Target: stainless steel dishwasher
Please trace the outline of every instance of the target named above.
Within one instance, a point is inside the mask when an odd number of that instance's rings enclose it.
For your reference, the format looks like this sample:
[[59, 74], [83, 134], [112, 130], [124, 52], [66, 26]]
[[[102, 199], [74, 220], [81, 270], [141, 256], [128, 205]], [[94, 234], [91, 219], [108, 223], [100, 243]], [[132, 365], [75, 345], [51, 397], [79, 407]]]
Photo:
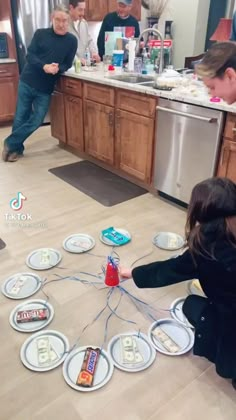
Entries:
[[209, 177], [214, 176], [217, 162], [222, 130], [224, 113], [220, 111], [204, 107], [186, 104], [165, 99], [160, 99], [157, 108], [157, 118], [156, 141], [154, 179], [154, 186], [158, 191], [185, 203], [189, 202], [192, 189], [195, 184]]

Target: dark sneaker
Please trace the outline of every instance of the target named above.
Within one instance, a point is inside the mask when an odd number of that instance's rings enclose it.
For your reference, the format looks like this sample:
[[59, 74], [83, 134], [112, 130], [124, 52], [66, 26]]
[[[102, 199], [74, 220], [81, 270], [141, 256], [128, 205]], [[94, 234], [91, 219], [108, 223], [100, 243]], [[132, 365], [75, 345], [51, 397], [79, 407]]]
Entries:
[[232, 381], [232, 385], [235, 390], [236, 390], [236, 379], [233, 379]]
[[19, 155], [17, 152], [13, 152], [9, 154], [8, 155], [7, 161], [10, 162], [15, 162], [23, 155]]
[[9, 149], [8, 149], [7, 145], [4, 144], [3, 150], [2, 153], [2, 157], [3, 161], [6, 161], [4, 162], [8, 161], [8, 157], [10, 153]]

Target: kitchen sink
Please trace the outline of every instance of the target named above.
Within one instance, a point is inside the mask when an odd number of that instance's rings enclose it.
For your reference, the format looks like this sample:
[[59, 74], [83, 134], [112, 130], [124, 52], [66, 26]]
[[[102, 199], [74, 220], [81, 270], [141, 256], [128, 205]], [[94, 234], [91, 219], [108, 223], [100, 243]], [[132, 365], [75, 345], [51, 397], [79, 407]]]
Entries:
[[154, 80], [152, 79], [151, 81], [147, 81], [139, 83], [141, 86], [153, 87], [154, 85]]
[[116, 80], [128, 83], [140, 84], [144, 84], [144, 82], [146, 87], [146, 83], [150, 84], [150, 86], [153, 81], [154, 83], [154, 78], [150, 76], [130, 74], [121, 74], [123, 75], [119, 75], [109, 76], [110, 79]]

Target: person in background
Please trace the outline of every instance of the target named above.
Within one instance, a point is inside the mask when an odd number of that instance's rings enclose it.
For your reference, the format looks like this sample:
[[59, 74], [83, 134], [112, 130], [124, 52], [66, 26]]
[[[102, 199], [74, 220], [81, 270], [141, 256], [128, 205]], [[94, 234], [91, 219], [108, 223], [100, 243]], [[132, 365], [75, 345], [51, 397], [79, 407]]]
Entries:
[[114, 29], [114, 27], [134, 27], [135, 31], [135, 38], [138, 38], [140, 34], [139, 24], [136, 18], [129, 14], [132, 8], [132, 4], [134, 0], [117, 0], [117, 11], [107, 14], [104, 19], [102, 23], [98, 37], [97, 43], [99, 54], [102, 60], [105, 50], [105, 32], [110, 31], [111, 33]]
[[84, 58], [87, 47], [90, 53], [91, 59], [99, 63], [100, 59], [97, 47], [94, 43], [89, 33], [88, 23], [84, 18], [86, 6], [86, 2], [82, 0], [69, 0], [69, 13], [70, 17], [69, 28], [69, 32], [73, 34], [77, 38], [78, 42], [78, 48], [76, 54], [77, 58], [81, 59], [82, 64], [85, 64], [85, 60]]
[[221, 98], [229, 104], [236, 102], [236, 43], [227, 41], [229, 42], [223, 42], [215, 43], [206, 53], [201, 62], [195, 66], [195, 70], [198, 76], [200, 76], [212, 96], [216, 96]]
[[183, 307], [183, 312], [195, 329], [194, 354], [205, 357], [215, 364], [217, 373], [222, 377], [232, 379], [232, 385], [236, 390], [236, 359], [235, 355], [236, 339], [235, 321], [236, 317], [236, 184], [226, 178], [210, 178], [199, 183], [193, 189], [188, 210], [186, 226], [186, 235], [187, 249], [183, 254], [176, 258], [140, 266], [133, 269], [120, 268], [120, 275], [124, 278], [132, 278], [138, 288], [153, 288], [167, 286], [195, 278], [199, 280], [206, 297], [191, 295], [186, 298]]
[[232, 24], [230, 39], [230, 41], [236, 41], [236, 10], [233, 15]]
[[24, 151], [24, 142], [36, 129], [40, 127], [49, 109], [51, 95], [53, 91], [55, 83], [62, 73], [69, 69], [72, 65], [77, 48], [77, 40], [72, 34], [68, 33], [69, 15], [68, 9], [61, 5], [56, 7], [52, 15], [52, 28], [38, 29], [35, 33], [28, 49], [28, 53], [26, 57], [26, 63], [21, 74], [18, 89], [18, 93], [17, 106], [11, 134], [5, 139], [2, 157], [4, 161], [13, 162], [17, 161]]

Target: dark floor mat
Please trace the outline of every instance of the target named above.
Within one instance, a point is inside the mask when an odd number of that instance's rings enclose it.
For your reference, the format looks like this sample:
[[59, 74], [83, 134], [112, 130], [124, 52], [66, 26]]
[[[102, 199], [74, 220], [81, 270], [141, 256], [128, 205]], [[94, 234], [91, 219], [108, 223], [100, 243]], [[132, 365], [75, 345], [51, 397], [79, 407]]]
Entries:
[[147, 193], [146, 190], [102, 168], [88, 161], [82, 161], [71, 164], [51, 169], [49, 171], [66, 182], [105, 206], [113, 206], [123, 202]]
[[6, 245], [3, 240], [0, 239], [0, 250], [5, 248], [6, 246]]

